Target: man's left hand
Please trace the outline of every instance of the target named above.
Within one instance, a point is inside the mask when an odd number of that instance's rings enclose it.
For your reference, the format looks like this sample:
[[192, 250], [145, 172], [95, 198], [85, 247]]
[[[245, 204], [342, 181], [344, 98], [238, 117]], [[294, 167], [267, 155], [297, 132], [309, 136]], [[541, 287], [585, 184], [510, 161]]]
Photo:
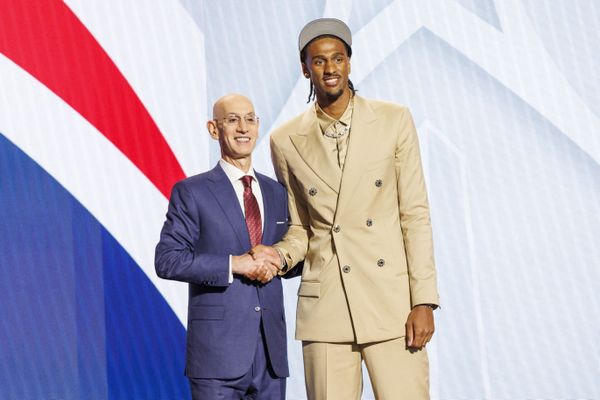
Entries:
[[424, 347], [431, 339], [434, 333], [434, 322], [433, 311], [431, 307], [427, 305], [418, 305], [413, 308], [408, 317], [405, 325], [406, 329], [406, 336], [407, 346], [411, 348], [415, 348], [419, 349]]

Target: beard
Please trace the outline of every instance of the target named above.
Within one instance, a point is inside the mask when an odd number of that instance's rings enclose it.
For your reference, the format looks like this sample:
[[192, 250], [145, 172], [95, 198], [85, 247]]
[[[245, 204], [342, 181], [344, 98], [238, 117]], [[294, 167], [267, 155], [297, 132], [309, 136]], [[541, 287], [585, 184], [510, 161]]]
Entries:
[[331, 102], [332, 102], [338, 99], [344, 92], [344, 88], [340, 88], [333, 92], [325, 92], [325, 97]]

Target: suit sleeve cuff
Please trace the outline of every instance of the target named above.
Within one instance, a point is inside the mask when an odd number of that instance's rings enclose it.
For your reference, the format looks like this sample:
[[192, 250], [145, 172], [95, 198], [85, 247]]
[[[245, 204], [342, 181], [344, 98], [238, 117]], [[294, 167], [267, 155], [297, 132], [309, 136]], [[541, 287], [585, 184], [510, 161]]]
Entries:
[[279, 275], [283, 275], [288, 272], [289, 268], [288, 266], [291, 265], [291, 259], [288, 254], [287, 258], [286, 256], [283, 249], [278, 246], [273, 246], [273, 247], [277, 252], [280, 258], [280, 266]]
[[439, 308], [440, 307], [436, 304], [430, 303], [422, 303], [414, 306], [413, 308], [421, 305], [430, 307], [433, 310], [435, 310]]

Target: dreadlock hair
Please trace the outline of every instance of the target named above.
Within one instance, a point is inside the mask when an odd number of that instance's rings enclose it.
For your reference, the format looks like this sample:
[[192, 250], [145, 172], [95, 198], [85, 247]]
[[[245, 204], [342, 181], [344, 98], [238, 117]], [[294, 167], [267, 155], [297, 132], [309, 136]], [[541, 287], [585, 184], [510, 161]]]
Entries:
[[[306, 57], [306, 50], [309, 44], [318, 39], [325, 38], [332, 38], [340, 40], [337, 36], [326, 34], [324, 35], [320, 35], [313, 39], [308, 43], [303, 48], [300, 53], [300, 59], [302, 63], [305, 63]], [[310, 84], [310, 90], [308, 98], [307, 103], [309, 103], [315, 99], [316, 95], [316, 91], [312, 82], [309, 78]], [[342, 40], [349, 59], [352, 55], [352, 51], [351, 47]], [[354, 96], [357, 90], [355, 89], [351, 80], [349, 78], [348, 82], [348, 86], [351, 91], [353, 96]]]

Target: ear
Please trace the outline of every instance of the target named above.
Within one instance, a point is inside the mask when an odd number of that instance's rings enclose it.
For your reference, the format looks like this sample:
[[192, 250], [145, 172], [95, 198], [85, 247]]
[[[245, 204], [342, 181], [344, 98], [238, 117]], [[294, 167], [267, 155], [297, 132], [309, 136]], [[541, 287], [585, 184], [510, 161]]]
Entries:
[[351, 72], [351, 60], [352, 59], [348, 58], [348, 72], [349, 76]]
[[305, 78], [310, 79], [310, 71], [304, 62], [302, 63], [301, 64], [302, 68], [302, 72]]
[[215, 120], [209, 120], [206, 125], [207, 127], [207, 129], [212, 139], [217, 140], [219, 139], [219, 133], [217, 125]]

